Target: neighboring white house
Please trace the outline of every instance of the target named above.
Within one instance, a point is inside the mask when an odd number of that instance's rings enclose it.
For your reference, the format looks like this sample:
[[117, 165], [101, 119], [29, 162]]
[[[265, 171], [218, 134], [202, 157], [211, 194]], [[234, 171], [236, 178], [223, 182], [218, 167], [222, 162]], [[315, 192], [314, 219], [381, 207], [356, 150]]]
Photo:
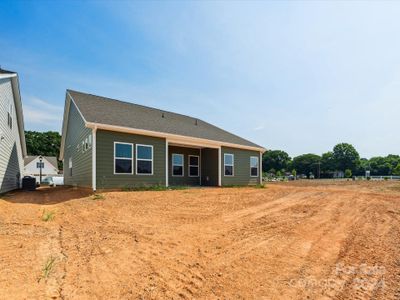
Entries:
[[24, 163], [24, 158], [26, 151], [23, 116], [21, 99], [19, 87], [19, 82], [17, 73], [0, 69], [0, 194], [21, 187], [21, 182]]
[[27, 156], [25, 159], [24, 176], [32, 176], [36, 177], [36, 181], [39, 182], [40, 180], [40, 164], [42, 164], [42, 181], [45, 177], [50, 176], [57, 176], [59, 173], [58, 165], [56, 157], [52, 157], [42, 156], [42, 162], [40, 162], [39, 156]]

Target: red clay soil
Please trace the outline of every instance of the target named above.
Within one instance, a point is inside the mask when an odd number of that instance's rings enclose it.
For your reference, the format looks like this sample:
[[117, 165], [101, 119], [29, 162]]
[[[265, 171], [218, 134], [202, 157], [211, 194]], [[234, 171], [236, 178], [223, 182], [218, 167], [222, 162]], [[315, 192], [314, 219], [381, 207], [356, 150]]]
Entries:
[[[326, 182], [312, 183], [304, 182], [271, 184], [265, 189], [253, 188], [197, 189], [155, 192], [103, 192], [104, 199], [94, 200], [89, 191], [66, 188], [42, 188], [35, 192], [17, 192], [1, 197], [0, 206], [0, 299], [196, 299], [400, 299], [400, 184], [387, 182], [341, 183]], [[41, 218], [46, 214], [51, 216], [47, 222]]]

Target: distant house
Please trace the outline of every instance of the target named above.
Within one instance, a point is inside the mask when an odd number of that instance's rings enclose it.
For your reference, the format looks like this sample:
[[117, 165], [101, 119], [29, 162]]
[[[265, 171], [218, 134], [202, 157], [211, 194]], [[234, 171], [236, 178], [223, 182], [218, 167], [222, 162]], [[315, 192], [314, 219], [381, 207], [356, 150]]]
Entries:
[[40, 183], [40, 169], [42, 169], [42, 179], [48, 176], [57, 176], [59, 173], [57, 158], [55, 157], [43, 156], [41, 162], [38, 156], [27, 156], [24, 160], [24, 175], [32, 176], [36, 177], [36, 181]]
[[26, 155], [26, 149], [23, 116], [21, 99], [19, 87], [19, 82], [17, 73], [0, 69], [0, 194], [20, 187], [24, 164], [24, 158]]
[[93, 188], [115, 188], [146, 185], [173, 185], [214, 186], [258, 184], [262, 181], [261, 158], [264, 148], [249, 141], [196, 118], [148, 107], [75, 91], [67, 90], [65, 105], [60, 156], [64, 163], [64, 181], [66, 185], [74, 185]]

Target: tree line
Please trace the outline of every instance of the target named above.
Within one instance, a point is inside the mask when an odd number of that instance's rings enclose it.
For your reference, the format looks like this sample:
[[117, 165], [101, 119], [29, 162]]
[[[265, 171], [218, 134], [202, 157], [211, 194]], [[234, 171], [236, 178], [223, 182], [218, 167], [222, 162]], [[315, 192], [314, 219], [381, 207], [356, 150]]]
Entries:
[[310, 153], [301, 155], [291, 158], [285, 151], [279, 150], [272, 150], [264, 153], [262, 162], [263, 172], [274, 174], [278, 176], [283, 175], [289, 172], [295, 175], [303, 174], [307, 176], [314, 176], [318, 178], [332, 178], [335, 174], [342, 173], [345, 177], [360, 176], [364, 176], [368, 170], [371, 176], [386, 176], [395, 175], [400, 176], [400, 156], [391, 154], [385, 157], [377, 156], [369, 159], [361, 158], [359, 154], [352, 144], [342, 143], [335, 146], [332, 151], [327, 152], [320, 155]]

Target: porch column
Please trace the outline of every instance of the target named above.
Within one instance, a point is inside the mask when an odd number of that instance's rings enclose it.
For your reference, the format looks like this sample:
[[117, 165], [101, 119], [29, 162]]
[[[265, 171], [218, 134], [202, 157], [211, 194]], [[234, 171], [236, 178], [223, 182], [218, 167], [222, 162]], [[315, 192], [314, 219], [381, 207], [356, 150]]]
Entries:
[[168, 160], [169, 154], [169, 144], [167, 139], [166, 142], [166, 152], [165, 150], [166, 156], [165, 165], [166, 173], [165, 171], [166, 180], [165, 178], [166, 186], [167, 188], [169, 185], [169, 175], [168, 177], [169, 172], [168, 168], [168, 164], [169, 158]]
[[221, 186], [222, 185], [221, 174], [221, 167], [222, 169], [221, 162], [221, 147], [219, 147], [218, 150], [218, 186]]

